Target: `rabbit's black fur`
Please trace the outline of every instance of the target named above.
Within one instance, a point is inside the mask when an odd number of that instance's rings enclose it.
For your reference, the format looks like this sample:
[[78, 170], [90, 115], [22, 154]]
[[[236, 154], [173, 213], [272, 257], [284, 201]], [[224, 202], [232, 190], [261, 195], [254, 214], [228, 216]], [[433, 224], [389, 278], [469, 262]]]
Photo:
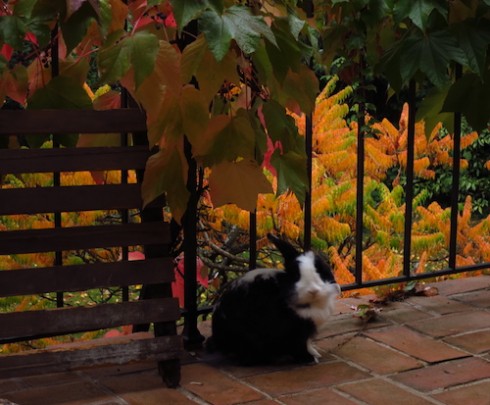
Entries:
[[321, 356], [312, 345], [312, 340], [319, 328], [323, 326], [332, 312], [335, 298], [339, 292], [339, 287], [336, 283], [330, 269], [322, 259], [311, 252], [300, 253], [290, 244], [272, 235], [268, 235], [284, 257], [284, 270], [272, 269], [259, 269], [251, 271], [233, 282], [224, 290], [215, 307], [212, 320], [212, 336], [207, 347], [219, 350], [235, 358], [242, 364], [248, 365], [269, 363], [289, 356], [295, 362], [315, 362]]

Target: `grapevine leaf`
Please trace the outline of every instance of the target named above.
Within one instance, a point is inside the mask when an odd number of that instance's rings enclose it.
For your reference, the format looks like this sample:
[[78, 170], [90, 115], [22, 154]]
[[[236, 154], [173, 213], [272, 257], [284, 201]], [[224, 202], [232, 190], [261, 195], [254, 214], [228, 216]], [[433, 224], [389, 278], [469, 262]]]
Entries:
[[48, 108], [55, 109], [88, 109], [92, 108], [92, 101], [77, 79], [61, 76], [52, 78], [47, 85], [38, 89], [28, 100], [28, 107], [32, 109]]
[[125, 25], [128, 15], [128, 6], [121, 0], [105, 0], [107, 1], [100, 2], [98, 10], [99, 20], [99, 24], [102, 36], [105, 38], [107, 35], [115, 31], [124, 30]]
[[277, 42], [273, 33], [262, 17], [253, 15], [249, 8], [241, 6], [233, 6], [226, 9], [223, 14], [219, 15], [214, 9], [206, 10], [199, 19], [200, 29], [205, 35], [210, 48], [218, 62], [227, 54], [231, 41], [233, 38], [242, 51], [246, 54], [251, 54], [256, 50], [261, 36], [265, 37], [269, 42], [277, 46]]
[[131, 61], [135, 71], [135, 80], [136, 88], [138, 88], [141, 84], [152, 72], [154, 68], [157, 55], [159, 48], [159, 42], [157, 37], [151, 33], [143, 31], [139, 31], [132, 37], [131, 46], [132, 44], [131, 55]]
[[[54, 109], [88, 109], [92, 108], [92, 101], [78, 80], [74, 78], [70, 78], [62, 76], [52, 78], [47, 85], [38, 89], [28, 101], [28, 108], [33, 109], [47, 108]], [[57, 141], [64, 146], [75, 146], [79, 135], [63, 135], [56, 137]], [[44, 137], [35, 136], [29, 136], [27, 140], [30, 146], [35, 147], [40, 147], [44, 141]]]
[[263, 114], [264, 116], [268, 134], [273, 141], [280, 141], [284, 152], [294, 151], [298, 153], [304, 152], [305, 149], [304, 138], [298, 134], [298, 130], [292, 117], [286, 114], [284, 107], [273, 101], [269, 101], [263, 105]]
[[249, 117], [244, 109], [241, 109], [230, 119], [225, 116], [217, 116], [212, 119], [209, 126], [200, 138], [196, 149], [194, 152], [199, 159], [207, 166], [211, 166], [219, 163], [223, 161], [233, 161], [239, 158], [254, 158], [255, 133], [249, 120]]
[[59, 67], [60, 75], [70, 77], [76, 78], [82, 86], [86, 80], [90, 67], [89, 59], [81, 59], [67, 58], [64, 60], [60, 60]]
[[233, 35], [228, 26], [227, 27], [223, 18], [214, 10], [206, 10], [201, 16], [199, 20], [199, 27], [205, 36], [210, 49], [217, 61], [221, 61], [228, 51]]
[[254, 52], [258, 41], [261, 35], [267, 39], [271, 43], [277, 46], [277, 44], [273, 33], [269, 27], [261, 17], [252, 15], [252, 14], [249, 8], [240, 6], [232, 6], [223, 14], [223, 18], [227, 25], [229, 26], [234, 38], [238, 45], [244, 53], [249, 54]]
[[180, 31], [191, 21], [196, 18], [205, 10], [207, 6], [206, 1], [184, 0], [171, 0], [172, 7], [175, 19]]
[[447, 82], [447, 67], [450, 61], [454, 61], [465, 64], [466, 62], [466, 57], [459, 47], [455, 37], [445, 30], [435, 32], [423, 35], [420, 31], [404, 38], [394, 45], [383, 57], [380, 66], [396, 90], [400, 89], [402, 84], [407, 82], [419, 71], [423, 72], [429, 79], [434, 84], [439, 87], [443, 87]]
[[[159, 42], [156, 36], [150, 32], [142, 31], [138, 31], [133, 35], [122, 39], [102, 49], [99, 54], [99, 64], [102, 74], [101, 80], [110, 83], [115, 82], [123, 77], [133, 65], [134, 70], [135, 86], [137, 89], [142, 83], [153, 71], [159, 47]], [[120, 35], [120, 31], [116, 31], [112, 37], [115, 38]]]
[[454, 124], [453, 114], [449, 113], [442, 113], [441, 111], [450, 85], [446, 85], [442, 89], [434, 88], [430, 90], [417, 109], [417, 115], [416, 119], [419, 120], [423, 119], [425, 123], [426, 138], [428, 139], [434, 127], [441, 121], [451, 134], [453, 132]]
[[285, 19], [275, 19], [272, 28], [273, 33], [276, 39], [276, 45], [270, 42], [266, 42], [266, 50], [273, 67], [275, 76], [279, 83], [282, 83], [289, 69], [297, 72], [302, 64], [302, 57], [301, 50], [290, 29], [288, 21]]
[[245, 110], [241, 109], [237, 113], [232, 119], [226, 131], [220, 132], [216, 138], [212, 149], [208, 154], [208, 159], [210, 158], [215, 162], [219, 162], [223, 160], [234, 160], [238, 158], [253, 158], [255, 141], [255, 134], [246, 115]]
[[182, 120], [179, 101], [182, 84], [180, 80], [180, 56], [174, 47], [168, 41], [160, 41], [155, 63], [153, 71], [136, 90], [132, 79], [132, 75], [128, 74], [121, 81], [124, 87], [130, 91], [136, 101], [140, 103], [145, 110], [147, 115], [148, 136], [151, 146], [158, 142], [164, 133], [174, 139], [183, 133]]
[[452, 27], [452, 31], [457, 39], [460, 47], [466, 56], [469, 68], [482, 77], [485, 69], [485, 63], [488, 45], [490, 44], [490, 31], [486, 25], [480, 24], [476, 21], [472, 19], [468, 19], [461, 23], [455, 24]]
[[4, 72], [0, 76], [0, 103], [3, 103], [5, 96], [7, 96], [16, 101], [21, 105], [25, 105], [28, 91], [28, 83], [27, 70], [24, 66], [17, 64], [12, 70], [8, 70]]
[[6, 43], [17, 49], [21, 48], [23, 43], [24, 37], [27, 31], [27, 28], [24, 22], [18, 17], [14, 15], [8, 16], [0, 16], [0, 42]]
[[300, 19], [294, 15], [293, 14], [289, 14], [288, 19], [290, 30], [295, 40], [298, 40], [300, 32], [302, 30], [306, 23], [304, 20]]
[[[60, 25], [67, 48], [67, 53], [70, 53], [80, 42], [86, 34], [89, 25], [99, 17], [91, 5], [85, 1], [81, 2], [75, 1], [76, 5], [73, 10], [70, 10], [70, 14], [68, 15], [66, 20], [62, 21]], [[67, 6], [73, 2], [68, 2]]]
[[[306, 113], [312, 112], [315, 105], [315, 101], [319, 91], [319, 84], [315, 74], [308, 67], [303, 65], [298, 73], [291, 71], [287, 74], [283, 84], [283, 90], [284, 94], [288, 99], [287, 105], [290, 110], [298, 113], [302, 111]], [[295, 106], [299, 106], [299, 112], [297, 107]]]
[[210, 192], [211, 198], [215, 207], [221, 206], [232, 202], [242, 209], [252, 212], [256, 209], [258, 194], [263, 193], [272, 193], [272, 187], [257, 162], [250, 160], [243, 160], [236, 162], [230, 162], [226, 161], [213, 166], [209, 180]]
[[277, 193], [278, 195], [282, 194], [288, 190], [291, 190], [296, 196], [300, 204], [304, 203], [307, 190], [308, 192], [308, 180], [306, 164], [306, 154], [302, 154], [292, 151], [282, 154], [280, 150], [276, 149], [271, 158], [271, 163], [277, 171]]
[[191, 144], [202, 135], [203, 129], [207, 127], [209, 120], [208, 104], [199, 90], [189, 84], [183, 89], [181, 99], [181, 112], [183, 123], [183, 128], [185, 133], [188, 137]]
[[147, 162], [142, 187], [142, 194], [144, 207], [165, 192], [167, 203], [171, 210], [174, 219], [180, 223], [182, 217], [186, 209], [189, 195], [186, 184], [188, 165], [179, 142], [168, 144], [158, 152], [150, 157]]
[[490, 74], [488, 71], [484, 82], [477, 74], [471, 73], [467, 74], [453, 84], [450, 88], [442, 109], [445, 112], [460, 112], [464, 115], [474, 130], [479, 131], [486, 128], [490, 119]]
[[[209, 151], [213, 146], [217, 137], [224, 131], [228, 131], [228, 127], [231, 121], [231, 117], [227, 115], [218, 115], [212, 117], [209, 121], [207, 126], [205, 130], [203, 130], [200, 136], [195, 138], [196, 139], [191, 139], [192, 146], [192, 150], [195, 157], [200, 160], [203, 160], [204, 156], [208, 155]], [[218, 160], [211, 163], [218, 163], [222, 160]]]
[[273, 77], [273, 67], [265, 46], [264, 42], [261, 41], [253, 55], [251, 55], [253, 62], [255, 68], [256, 68], [260, 81], [268, 84], [269, 88], [271, 85], [271, 80]]
[[196, 72], [196, 77], [198, 81], [200, 90], [201, 90], [206, 100], [211, 101], [222, 86], [224, 82], [240, 84], [240, 80], [238, 76], [236, 67], [237, 63], [235, 58], [233, 52], [229, 52], [218, 62], [208, 50], [203, 54], [203, 58]]
[[410, 47], [404, 57], [404, 62], [413, 61], [419, 61], [421, 71], [426, 74], [430, 81], [438, 87], [442, 87], [447, 81], [447, 67], [450, 60], [455, 60], [459, 62], [464, 62], [465, 58], [464, 54], [459, 50], [458, 45], [455, 39], [445, 31], [438, 31], [422, 37]]
[[106, 40], [107, 45], [101, 49], [98, 55], [98, 65], [101, 72], [101, 81], [110, 83], [115, 82], [125, 75], [130, 68], [130, 48], [128, 38], [120, 39], [120, 36], [124, 33], [121, 31], [117, 31], [110, 35], [107, 41]]
[[82, 7], [82, 5], [86, 4], [87, 0], [67, 0], [66, 3], [66, 18], [70, 19], [69, 18]]
[[203, 35], [199, 35], [195, 41], [185, 47], [182, 54], [181, 71], [181, 78], [183, 83], [188, 83], [196, 73], [200, 65], [204, 55], [207, 49], [206, 41]]
[[424, 30], [426, 29], [430, 14], [435, 10], [445, 18], [447, 18], [447, 9], [443, 0], [402, 0], [394, 2], [394, 13], [395, 19], [399, 22], [408, 17], [419, 29]]

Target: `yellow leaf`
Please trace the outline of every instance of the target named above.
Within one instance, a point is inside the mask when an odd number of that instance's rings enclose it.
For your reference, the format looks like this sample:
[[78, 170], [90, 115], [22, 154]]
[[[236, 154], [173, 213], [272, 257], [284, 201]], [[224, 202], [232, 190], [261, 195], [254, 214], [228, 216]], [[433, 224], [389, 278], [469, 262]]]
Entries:
[[258, 193], [272, 193], [272, 186], [265, 176], [261, 168], [256, 162], [249, 160], [242, 160], [237, 162], [223, 162], [213, 166], [209, 181], [211, 198], [215, 207], [230, 203], [234, 203], [239, 207], [250, 212], [256, 209]]

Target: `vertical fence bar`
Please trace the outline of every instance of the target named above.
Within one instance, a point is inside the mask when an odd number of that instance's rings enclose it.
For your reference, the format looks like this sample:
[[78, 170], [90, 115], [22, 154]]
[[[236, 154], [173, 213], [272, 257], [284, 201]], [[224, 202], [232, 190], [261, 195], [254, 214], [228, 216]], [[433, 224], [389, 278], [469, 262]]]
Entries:
[[[305, 120], [305, 145], [307, 160], [307, 180], [308, 178], [307, 191], [305, 196], [304, 209], [304, 229], [303, 246], [305, 251], [311, 249], [312, 223], [312, 162], [313, 140], [313, 111], [312, 113], [307, 114]], [[311, 19], [314, 18], [314, 4], [312, 0], [306, 0], [303, 4], [307, 19]], [[311, 66], [311, 60], [310, 62], [310, 68]]]
[[184, 143], [184, 150], [188, 165], [188, 171], [187, 188], [190, 194], [188, 205], [183, 219], [184, 245], [184, 272], [185, 276], [184, 293], [184, 305], [185, 307], [183, 337], [184, 343], [188, 349], [199, 345], [203, 342], [204, 338], [200, 333], [197, 326], [198, 316], [197, 287], [197, 268], [196, 264], [197, 258], [197, 230], [198, 212], [197, 207], [199, 198], [197, 188], [197, 164], [195, 160], [192, 156], [192, 146], [185, 136]]
[[[459, 188], [460, 178], [461, 139], [461, 120], [462, 118], [461, 113], [457, 112], [454, 115], [454, 127], [453, 150], [452, 184], [451, 203], [450, 231], [449, 250], [449, 260], [448, 264], [450, 269], [455, 269], [456, 265], [457, 241], [458, 219]], [[462, 74], [462, 67], [460, 64], [456, 64], [455, 69], [455, 80], [458, 80]]]
[[307, 176], [308, 182], [307, 186], [308, 188], [305, 195], [304, 210], [304, 250], [306, 251], [311, 249], [312, 221], [312, 160], [313, 138], [313, 113], [306, 114], [305, 131], [305, 144], [307, 159]]
[[405, 213], [404, 236], [403, 269], [403, 275], [410, 278], [411, 272], [411, 237], [413, 218], [414, 179], [414, 157], [415, 147], [415, 121], [416, 107], [415, 103], [416, 99], [416, 82], [412, 79], [409, 83], [408, 105], [409, 104], [408, 130], [407, 149], [407, 158], [405, 196]]
[[[53, 78], [59, 75], [59, 52], [58, 29], [58, 25], [56, 25], [51, 32], [51, 46], [50, 50], [51, 54], [51, 74]], [[60, 187], [61, 183], [61, 172], [53, 172], [53, 187]], [[56, 292], [56, 299], [57, 307], [59, 308], [64, 306], [64, 292]], [[55, 228], [62, 228], [61, 214], [60, 212], [54, 212], [54, 224]], [[62, 251], [55, 251], [55, 265], [59, 266], [63, 265]], [[61, 146], [54, 136], [51, 144], [53, 148], [58, 148]]]
[[257, 266], [257, 219], [256, 210], [250, 213], [249, 218], [249, 270], [255, 269]]
[[[121, 108], [128, 108], [128, 92], [124, 87], [121, 92]], [[123, 224], [129, 223], [129, 209], [125, 209], [121, 211], [121, 220]], [[128, 146], [128, 132], [120, 133], [120, 144], [124, 147]], [[129, 301], [129, 286], [122, 286], [122, 299], [124, 302]], [[121, 184], [128, 184], [128, 170], [121, 170]], [[122, 260], [126, 262], [129, 258], [129, 250], [127, 246], [122, 246]]]
[[363, 277], [362, 273], [363, 237], [363, 223], [364, 201], [364, 180], [365, 168], [364, 164], [365, 158], [365, 139], [364, 135], [365, 127], [365, 117], [364, 104], [360, 102], [358, 117], [357, 148], [357, 167], [356, 190], [356, 230], [355, 243], [356, 247], [355, 262], [355, 283], [359, 285], [362, 284]]

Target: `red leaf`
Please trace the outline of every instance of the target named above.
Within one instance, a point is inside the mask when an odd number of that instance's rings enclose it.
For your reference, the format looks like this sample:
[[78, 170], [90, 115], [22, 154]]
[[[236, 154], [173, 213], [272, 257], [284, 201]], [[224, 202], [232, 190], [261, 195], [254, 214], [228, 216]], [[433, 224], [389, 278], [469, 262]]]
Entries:
[[283, 149], [282, 144], [279, 140], [274, 143], [272, 141], [268, 136], [267, 141], [267, 151], [265, 152], [263, 161], [262, 166], [275, 176], [277, 176], [277, 172], [273, 165], [271, 163], [271, 159], [276, 149], [280, 150], [281, 156], [283, 153]]
[[36, 36], [33, 33], [29, 32], [25, 34], [25, 39], [36, 45], [38, 45], [38, 41]]
[[7, 61], [9, 61], [11, 58], [13, 52], [13, 48], [9, 45], [8, 44], [4, 44], [1, 48], [0, 51], [0, 55], [4, 56]]

